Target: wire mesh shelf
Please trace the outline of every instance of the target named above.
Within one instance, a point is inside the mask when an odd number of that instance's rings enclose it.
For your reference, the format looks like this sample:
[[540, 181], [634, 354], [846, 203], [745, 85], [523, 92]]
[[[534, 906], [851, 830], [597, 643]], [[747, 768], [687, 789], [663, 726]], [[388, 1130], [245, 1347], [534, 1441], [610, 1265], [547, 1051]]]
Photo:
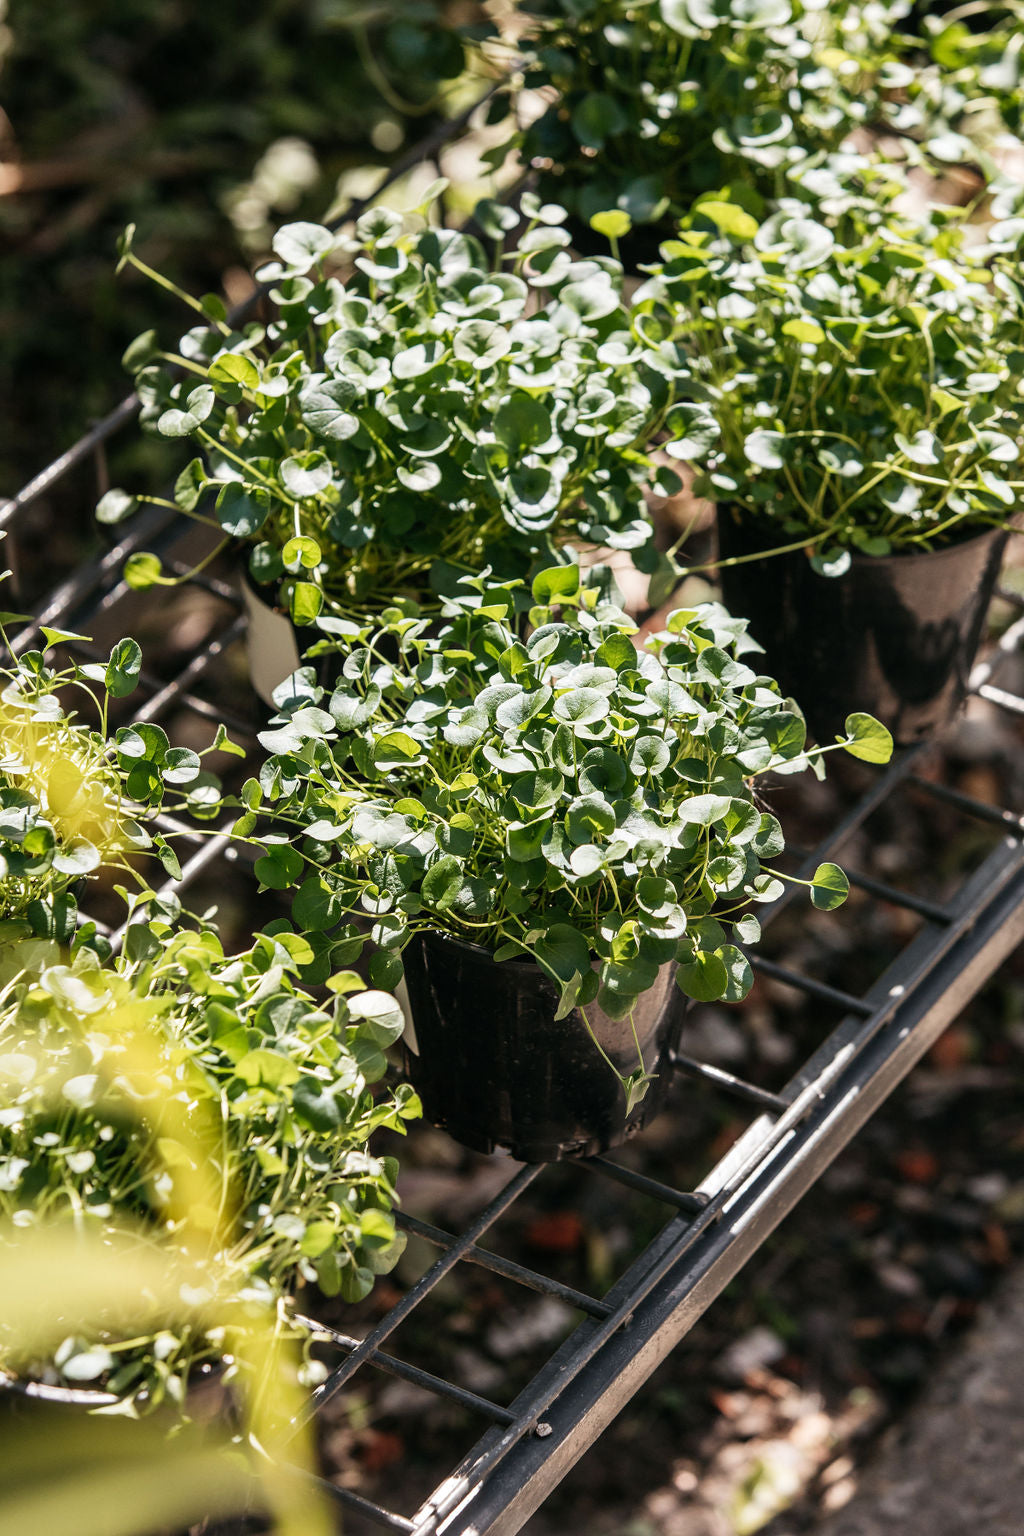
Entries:
[[[326, 1361], [328, 1374], [308, 1399], [306, 1417], [316, 1416], [363, 1371], [403, 1381], [438, 1403], [455, 1404], [481, 1423], [481, 1439], [417, 1509], [403, 1514], [325, 1479], [323, 1488], [367, 1529], [402, 1531], [415, 1536], [502, 1536], [516, 1531], [912, 1066], [1024, 936], [1024, 818], [1014, 809], [976, 798], [923, 772], [929, 749], [923, 744], [901, 751], [886, 769], [874, 771], [814, 848], [800, 853], [797, 874], [807, 875], [822, 859], [839, 856], [875, 813], [904, 794], [945, 809], [991, 832], [973, 866], [942, 901], [844, 865], [862, 900], [914, 917], [918, 930], [887, 967], [856, 991], [811, 976], [788, 956], [750, 955], [755, 974], [796, 990], [838, 1021], [796, 1073], [776, 1088], [745, 1079], [684, 1049], [676, 1054], [677, 1079], [725, 1097], [751, 1114], [742, 1136], [691, 1188], [676, 1188], [642, 1171], [643, 1138], [625, 1156], [593, 1157], [557, 1174], [582, 1186], [598, 1179], [664, 1211], [664, 1224], [602, 1295], [592, 1295], [505, 1255], [490, 1244], [513, 1207], [553, 1173], [548, 1166], [507, 1164], [508, 1179], [458, 1231], [400, 1212], [399, 1224], [437, 1255], [376, 1324], [359, 1338], [313, 1310], [302, 1316]], [[552, 1298], [579, 1315], [578, 1323], [526, 1386], [505, 1403], [404, 1359], [392, 1346], [404, 1322], [434, 1306], [445, 1279], [459, 1265], [472, 1265], [533, 1296]], [[137, 721], [195, 716], [197, 730], [221, 721], [248, 745], [259, 722], [244, 706], [226, 710], [213, 687], [240, 643], [244, 627], [239, 594], [229, 581], [206, 576], [192, 582], [209, 601], [210, 626], [201, 644], [165, 677], [144, 671], [131, 719]], [[174, 519], [160, 516], [54, 587], [38, 605], [39, 619], [16, 637], [19, 651], [33, 643], [43, 622], [79, 632], [120, 627], [120, 613], [134, 598], [120, 575], [127, 554], [160, 541], [169, 569], [185, 570], [174, 549], [186, 534]], [[972, 691], [1014, 718], [1024, 710], [1011, 673], [1024, 639], [1023, 612], [974, 672]], [[225, 837], [176, 828], [187, 852], [178, 889], [190, 887], [235, 853]], [[767, 932], [788, 906], [790, 888], [761, 918]], [[93, 656], [97, 647], [75, 642], [82, 656]]]
[[[924, 743], [900, 752], [885, 770], [863, 770], [817, 845], [799, 852], [795, 873], [806, 877], [823, 859], [840, 858], [862, 905], [889, 912], [905, 940], [876, 974], [838, 985], [810, 973], [794, 945], [749, 957], [758, 977], [801, 994], [822, 1017], [817, 1046], [787, 1081], [771, 1085], [741, 1077], [689, 1047], [676, 1054], [676, 1091], [712, 1093], [749, 1117], [741, 1135], [721, 1158], [706, 1154], [704, 1172], [692, 1187], [676, 1187], [645, 1172], [644, 1137], [623, 1153], [554, 1166], [489, 1162], [497, 1170], [483, 1204], [451, 1229], [403, 1212], [397, 1220], [424, 1253], [436, 1253], [380, 1320], [358, 1337], [304, 1296], [302, 1316], [328, 1368], [324, 1381], [310, 1394], [305, 1416], [318, 1416], [363, 1372], [398, 1380], [437, 1405], [453, 1404], [479, 1423], [479, 1440], [415, 1510], [395, 1510], [325, 1478], [322, 1488], [346, 1510], [347, 1528], [395, 1530], [415, 1536], [512, 1536], [553, 1488], [1024, 936], [1024, 818], [1017, 809], [980, 798], [935, 776], [934, 755]], [[504, 1401], [402, 1357], [397, 1336], [414, 1315], [429, 1318], [456, 1266], [470, 1266], [528, 1296], [550, 1298], [579, 1317], [534, 1376]], [[502, 1227], [516, 1207], [556, 1177], [564, 1204], [584, 1200], [593, 1181], [620, 1190], [625, 1212], [660, 1210], [654, 1236], [637, 1242], [628, 1263], [597, 1296], [500, 1252]], [[143, 672], [131, 720], [190, 720], [197, 734], [222, 722], [243, 745], [251, 745], [260, 719], [232, 683], [245, 624], [240, 593], [229, 579], [206, 575], [189, 580], [206, 603], [203, 638], [160, 673]], [[121, 578], [126, 557], [144, 548], [160, 553], [167, 568], [183, 576], [190, 563], [180, 557], [189, 533], [174, 513], [157, 510], [139, 516], [113, 547], [51, 584], [13, 644], [19, 652], [36, 643], [44, 624], [92, 634], [127, 630], [139, 612], [139, 598]], [[922, 890], [906, 890], [845, 858], [874, 816], [903, 798], [986, 831], [971, 864], [938, 899], [927, 868]], [[0, 509], [0, 524], [16, 549], [27, 512], [135, 416], [129, 399]], [[1015, 721], [1024, 713], [1016, 658], [1024, 648], [1024, 602], [1005, 592], [1000, 598], [1019, 613], [970, 679], [973, 694]], [[178, 890], [196, 886], [237, 856], [227, 837], [178, 829], [186, 854]], [[786, 911], [791, 889], [761, 915], [766, 936]], [[82, 657], [99, 654], [77, 642]]]

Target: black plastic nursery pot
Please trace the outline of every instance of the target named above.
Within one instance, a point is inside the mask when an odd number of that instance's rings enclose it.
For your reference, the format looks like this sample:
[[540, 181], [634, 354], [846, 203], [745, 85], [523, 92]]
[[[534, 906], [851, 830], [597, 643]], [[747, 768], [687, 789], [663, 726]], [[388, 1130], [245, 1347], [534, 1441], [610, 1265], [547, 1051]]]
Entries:
[[[732, 613], [750, 620], [750, 633], [766, 651], [764, 666], [799, 703], [819, 741], [842, 732], [847, 714], [865, 710], [883, 721], [901, 746], [926, 737], [951, 719], [961, 706], [1009, 535], [1006, 530], [995, 529], [932, 552], [898, 554], [882, 558], [853, 554], [847, 572], [834, 578], [817, 574], [803, 549], [720, 569], [723, 600]], [[775, 528], [768, 532], [727, 506], [718, 512], [719, 556], [723, 559], [769, 550], [785, 540]]]
[[[671, 1081], [671, 1060], [687, 1005], [674, 980], [674, 965], [664, 965], [654, 986], [638, 999], [633, 1016], [647, 1071], [657, 1074], [641, 1101], [627, 1117], [624, 1090], [596, 1044], [579, 1009], [557, 1021], [558, 989], [534, 962], [522, 958], [496, 962], [487, 949], [438, 933], [416, 934], [403, 953], [414, 1035], [404, 1043], [406, 1073], [422, 1098], [425, 1117], [466, 1146], [485, 1153], [502, 1152], [522, 1162], [544, 1162], [601, 1152], [635, 1135], [659, 1112]], [[587, 1006], [587, 1019], [600, 1046], [623, 1077], [638, 1068], [637, 1048], [629, 1020], [611, 1020], [594, 1004]]]

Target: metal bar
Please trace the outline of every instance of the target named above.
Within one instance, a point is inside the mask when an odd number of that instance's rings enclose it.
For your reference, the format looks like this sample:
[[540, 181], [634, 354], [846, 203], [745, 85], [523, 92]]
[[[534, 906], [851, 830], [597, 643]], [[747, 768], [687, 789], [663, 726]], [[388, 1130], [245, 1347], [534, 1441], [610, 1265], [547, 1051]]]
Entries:
[[664, 1273], [646, 1297], [639, 1299], [629, 1328], [612, 1337], [588, 1370], [578, 1374], [545, 1412], [550, 1432], [542, 1442], [523, 1438], [482, 1486], [469, 1457], [458, 1499], [435, 1520], [429, 1500], [414, 1523], [415, 1536], [512, 1536], [676, 1343], [685, 1335], [713, 1300], [1024, 935], [1024, 870], [1018, 869], [1015, 877], [962, 933], [946, 966], [907, 998], [862, 1059], [852, 1061], [823, 1094], [810, 1115], [746, 1177], [724, 1205], [721, 1222], [704, 1228], [696, 1241]]
[[[926, 750], [928, 743], [923, 741], [897, 752], [887, 767], [874, 780], [873, 784], [850, 808], [814, 850], [800, 865], [797, 871], [797, 880], [810, 880], [818, 863], [831, 857], [846, 839], [863, 824], [909, 774], [913, 763]], [[783, 893], [773, 902], [759, 909], [758, 915], [762, 930], [793, 901], [801, 889], [799, 885], [787, 883]]]
[[[878, 880], [861, 872], [850, 869], [845, 863], [844, 870], [850, 884], [888, 903], [909, 909], [937, 924], [941, 924], [951, 920], [947, 908]], [[787, 850], [798, 858], [811, 860], [812, 852], [790, 843]], [[815, 849], [812, 856], [818, 856]]]
[[[155, 892], [159, 898], [186, 890], [206, 867], [223, 854], [230, 839], [230, 832], [223, 831], [212, 833], [193, 856], [181, 867], [181, 876], [177, 879], [169, 879]], [[109, 935], [111, 943], [117, 948], [123, 941], [129, 925], [127, 920]]]
[[1024, 714], [1024, 699], [1021, 698], [991, 684], [981, 684], [977, 691], [980, 697], [1011, 713]]
[[[1009, 657], [1019, 651], [1024, 641], [1024, 613], [1002, 635], [991, 653], [976, 663], [970, 675], [968, 686], [969, 691], [974, 692], [981, 691], [984, 684], [988, 683]], [[1019, 608], [1023, 605], [1021, 598], [1001, 590], [999, 596], [1013, 603]]]
[[801, 1067], [784, 1090], [785, 1097], [797, 1097], [831, 1071], [838, 1058], [845, 1060], [866, 1047], [902, 1003], [931, 973], [951, 966], [949, 956], [954, 943], [980, 910], [997, 896], [1016, 875], [1024, 857], [1020, 844], [1013, 838], [1004, 839], [967, 881], [950, 904], [952, 922], [938, 929], [929, 926], [922, 929], [864, 994], [877, 1010], [871, 1020], [845, 1019]]
[[323, 1494], [386, 1529], [404, 1533], [412, 1533], [415, 1529], [412, 1521], [383, 1508], [352, 1490], [316, 1477], [313, 1481]]
[[585, 1160], [582, 1166], [587, 1167], [622, 1185], [650, 1196], [682, 1212], [697, 1214], [707, 1205], [707, 1198], [690, 1192], [682, 1192], [618, 1163], [602, 1155], [595, 1155]]
[[17, 513], [37, 499], [92, 453], [97, 446], [116, 432], [137, 414], [140, 403], [133, 392], [123, 399], [111, 412], [41, 471], [0, 507], [0, 529], [6, 528]]
[[711, 1086], [732, 1094], [771, 1112], [780, 1113], [788, 1107], [789, 1101], [780, 1095], [772, 1093], [747, 1082], [720, 1068], [700, 1061], [677, 1050], [672, 1056], [673, 1066], [688, 1075], [708, 1082]]
[[[596, 1317], [607, 1316], [612, 1309], [606, 1303], [480, 1247], [474, 1246], [462, 1254], [464, 1260], [540, 1293], [556, 1297], [576, 1308]], [[403, 1229], [445, 1249], [449, 1248], [458, 1241], [457, 1237], [431, 1224], [397, 1210], [395, 1214], [396, 1223]]]
[[118, 575], [127, 557], [141, 548], [143, 541], [150, 542], [180, 515], [161, 508], [147, 508], [144, 512], [136, 514], [131, 531], [96, 562], [79, 566], [71, 576], [54, 588], [44, 601], [41, 613], [11, 642], [14, 653], [20, 653], [32, 643], [44, 625], [53, 625], [75, 612], [83, 601], [109, 578]]
[[756, 954], [749, 954], [748, 958], [753, 969], [821, 1000], [866, 1017], [874, 1012], [873, 1006], [862, 998], [813, 979], [779, 963]]
[[[368, 1364], [386, 1374], [421, 1387], [436, 1395], [446, 1397], [497, 1422], [510, 1423], [514, 1417], [510, 1410], [457, 1385], [388, 1354], [374, 1350], [368, 1358]], [[316, 1342], [327, 1342], [350, 1351], [359, 1347], [361, 1341], [313, 1319], [297, 1314], [294, 1321], [307, 1328]]]
[[914, 912], [937, 925], [948, 923], [951, 919], [948, 908], [907, 891], [902, 891], [872, 877], [844, 866], [844, 870], [851, 885], [892, 905], [898, 906]]
[[306, 1407], [295, 1422], [297, 1428], [307, 1423], [321, 1405], [330, 1400], [370, 1356], [394, 1331], [420, 1301], [454, 1266], [488, 1229], [536, 1179], [543, 1170], [544, 1164], [525, 1165], [509, 1181], [500, 1193], [473, 1222], [461, 1238], [436, 1261], [350, 1355], [313, 1393]]
[[1024, 836], [1024, 818], [1001, 808], [980, 801], [948, 786], [930, 781], [912, 774], [908, 779], [908, 783], [930, 795], [952, 805], [969, 816], [995, 824], [1017, 837]]
[[180, 560], [167, 560], [166, 565], [168, 570], [187, 584], [198, 588], [230, 605], [234, 610], [241, 610], [244, 605], [241, 593], [237, 587], [216, 577], [209, 576], [204, 572], [198, 572]]
[[[239, 735], [251, 740], [255, 735], [251, 721], [213, 704], [190, 692], [182, 692], [178, 698], [178, 704], [193, 713], [229, 728]], [[92, 661], [105, 661], [106, 657], [101, 648], [87, 642], [77, 641], [68, 644], [68, 649]], [[139, 675], [139, 687], [151, 695], [162, 692], [167, 686], [144, 666]], [[174, 682], [180, 682], [180, 675]]]
[[203, 650], [197, 653], [177, 678], [167, 684], [138, 710], [132, 718], [137, 722], [158, 720], [188, 689], [190, 684], [207, 672], [216, 660], [233, 644], [245, 635], [246, 621], [244, 614], [239, 614], [225, 631], [216, 637], [209, 640]]

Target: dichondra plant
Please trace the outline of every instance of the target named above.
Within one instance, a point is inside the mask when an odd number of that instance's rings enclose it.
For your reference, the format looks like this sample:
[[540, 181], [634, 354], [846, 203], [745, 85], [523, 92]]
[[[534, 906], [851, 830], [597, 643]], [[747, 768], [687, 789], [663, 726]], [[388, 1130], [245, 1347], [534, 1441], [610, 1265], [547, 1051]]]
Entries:
[[[162, 728], [150, 722], [118, 729], [112, 739], [108, 734], [109, 701], [127, 697], [138, 684], [142, 660], [138, 643], [126, 637], [115, 644], [106, 663], [56, 664], [49, 653], [64, 634], [51, 628], [44, 633], [45, 649], [29, 650], [0, 670], [0, 938], [31, 934], [69, 940], [76, 930], [78, 886], [102, 869], [116, 872], [136, 886], [146, 883], [130, 861], [147, 852], [173, 876], [181, 874], [177, 856], [167, 833], [152, 824], [156, 811], [182, 812], [201, 821], [215, 815], [222, 802], [219, 780], [203, 766], [203, 754], [172, 746]], [[221, 727], [208, 751], [241, 752]], [[91, 725], [72, 708], [76, 695], [97, 723]]]
[[[116, 1307], [73, 1326], [52, 1356], [39, 1357], [0, 1325], [0, 1371], [101, 1388], [128, 1410], [182, 1398], [195, 1366], [220, 1361], [231, 1369], [231, 1338], [252, 1325], [251, 1308], [293, 1332], [288, 1296], [304, 1281], [355, 1300], [402, 1251], [391, 1214], [396, 1164], [369, 1154], [366, 1140], [379, 1125], [399, 1131], [420, 1109], [412, 1089], [373, 1090], [385, 1070], [384, 1050], [402, 1033], [402, 1013], [390, 994], [365, 988], [350, 972], [330, 979], [321, 955], [318, 977], [330, 981], [329, 1003], [320, 1005], [294, 985], [297, 973], [316, 969], [317, 952], [305, 939], [272, 923], [242, 955], [228, 956], [208, 923], [186, 931], [175, 894], [155, 895], [132, 861], [146, 854], [176, 879], [182, 871], [155, 813], [185, 810], [202, 821], [224, 804], [220, 785], [195, 751], [171, 747], [161, 727], [146, 721], [110, 730], [109, 703], [132, 694], [141, 673], [141, 654], [135, 640], [119, 640], [105, 663], [54, 665], [50, 648], [83, 637], [45, 628], [43, 650], [28, 650], [0, 676], [0, 1236], [66, 1224], [132, 1262], [132, 1253], [164, 1251], [168, 1265], [184, 1263], [180, 1309], [153, 1302], [150, 1325], [118, 1318]], [[128, 918], [119, 955], [93, 921], [79, 921], [77, 887], [100, 871], [123, 875]], [[210, 749], [241, 753], [220, 726]], [[76, 694], [96, 724], [77, 717]]]
[[[276, 316], [236, 332], [216, 314], [183, 338], [178, 353], [161, 353], [151, 334], [128, 349], [148, 427], [200, 450], [176, 481], [175, 505], [251, 546], [249, 568], [254, 581], [281, 592], [296, 622], [359, 616], [406, 596], [436, 607], [437, 595], [486, 564], [513, 578], [556, 560], [567, 543], [636, 550], [652, 545], [643, 489], [677, 490], [678, 477], [652, 463], [647, 447], [663, 431], [681, 365], [676, 345], [643, 337], [623, 296], [621, 267], [612, 260], [573, 260], [561, 209], [524, 197], [521, 216], [492, 203], [478, 209], [479, 235], [431, 227], [421, 210], [410, 233], [402, 217], [383, 207], [367, 212], [349, 240], [309, 223], [286, 226], [274, 238], [275, 261], [264, 270]], [[101, 500], [97, 515], [109, 522], [130, 514], [137, 502], [121, 490]], [[139, 585], [161, 578], [157, 557], [143, 554], [129, 564], [129, 578]], [[127, 237], [122, 258], [146, 272]]]
[[[524, 85], [545, 92], [549, 104], [513, 140], [522, 158], [535, 167], [541, 196], [558, 198], [583, 222], [614, 209], [634, 224], [671, 224], [699, 197], [731, 184], [737, 196], [760, 215], [779, 197], [796, 196], [811, 205], [834, 193], [836, 181], [858, 177], [869, 159], [887, 161], [891, 175], [917, 165], [934, 175], [968, 163], [989, 183], [1001, 184], [998, 154], [1020, 143], [1022, 23], [1018, 5], [966, 5], [919, 23], [904, 0], [865, 4], [855, 0], [597, 0], [526, 0], [523, 9], [530, 20], [521, 40]], [[984, 10], [989, 25], [969, 31]]]
[[[753, 784], [762, 773], [796, 771], [821, 753], [806, 751], [804, 720], [746, 660], [745, 624], [714, 604], [674, 611], [664, 630], [637, 650], [632, 620], [580, 584], [578, 567], [552, 567], [535, 578], [528, 640], [514, 628], [515, 592], [483, 578], [468, 579], [439, 634], [394, 609], [344, 643], [343, 678], [328, 696], [306, 667], [277, 691], [282, 714], [260, 738], [272, 755], [245, 797], [248, 809], [238, 830], [265, 846], [256, 871], [271, 888], [295, 887], [292, 916], [299, 931], [354, 934], [348, 919], [359, 913], [372, 918], [371, 977], [386, 986], [398, 979], [402, 946], [416, 929], [435, 929], [483, 944], [500, 959], [528, 955], [559, 985], [561, 1014], [596, 1001], [611, 1016], [624, 1019], [665, 962], [678, 962], [677, 982], [691, 998], [739, 1000], [751, 985], [751, 967], [739, 943], [755, 941], [760, 929], [751, 908], [781, 892], [782, 827], [755, 797]], [[856, 715], [838, 745], [870, 761], [885, 761], [892, 743], [876, 721]], [[848, 883], [836, 865], [823, 864], [808, 883], [814, 905], [830, 909], [844, 900]]]
[[676, 407], [689, 421], [684, 445], [671, 448], [706, 469], [696, 488], [777, 535], [778, 548], [810, 546], [820, 569], [839, 574], [853, 551], [882, 556], [905, 549], [932, 549], [992, 526], [1006, 526], [1019, 497], [1024, 304], [1015, 265], [1024, 221], [1008, 220], [991, 227], [989, 247], [968, 246], [962, 222], [920, 224], [894, 215], [883, 228], [845, 245], [819, 224], [785, 208], [762, 224], [718, 221], [715, 210], [699, 206], [678, 239], [663, 246], [664, 265], [637, 296], [637, 304], [688, 336], [695, 385], [692, 405]]

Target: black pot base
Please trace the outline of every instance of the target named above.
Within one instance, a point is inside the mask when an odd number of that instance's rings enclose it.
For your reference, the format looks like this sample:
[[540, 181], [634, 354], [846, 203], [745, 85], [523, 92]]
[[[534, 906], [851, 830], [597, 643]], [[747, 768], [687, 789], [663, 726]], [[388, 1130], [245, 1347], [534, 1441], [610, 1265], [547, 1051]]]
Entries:
[[[654, 987], [639, 998], [633, 1015], [647, 1070], [656, 1076], [628, 1118], [622, 1086], [596, 1046], [578, 1009], [556, 1022], [558, 990], [535, 964], [523, 960], [496, 962], [486, 950], [439, 933], [416, 935], [404, 952], [405, 975], [419, 1050], [404, 1049], [406, 1073], [422, 1099], [426, 1119], [478, 1153], [500, 1153], [527, 1164], [594, 1155], [635, 1136], [661, 1109], [672, 1078], [672, 1060], [687, 1004], [674, 982], [674, 967], [664, 967]], [[593, 1004], [586, 1013], [599, 1044], [624, 1077], [639, 1065], [630, 1020], [611, 1020]]]

